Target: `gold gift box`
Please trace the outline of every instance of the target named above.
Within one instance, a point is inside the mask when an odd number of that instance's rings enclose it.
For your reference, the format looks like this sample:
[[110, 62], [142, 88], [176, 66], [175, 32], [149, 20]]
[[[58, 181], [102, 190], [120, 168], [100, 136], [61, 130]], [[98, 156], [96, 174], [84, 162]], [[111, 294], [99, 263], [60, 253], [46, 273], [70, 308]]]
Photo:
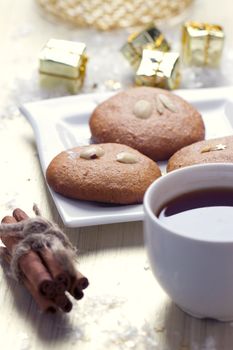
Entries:
[[141, 32], [137, 32], [130, 35], [128, 39], [126, 44], [121, 48], [121, 51], [124, 56], [136, 70], [139, 65], [142, 57], [142, 53], [144, 49], [158, 50], [166, 52], [170, 50], [170, 47], [162, 33], [154, 26], [151, 26]]
[[41, 51], [39, 57], [40, 62], [40, 66], [39, 70], [41, 74], [41, 80], [43, 84], [49, 87], [53, 87], [58, 84], [62, 84], [67, 86], [70, 91], [75, 93], [82, 85], [84, 80], [86, 68], [87, 59], [86, 52], [86, 45], [83, 43], [68, 41], [64, 40], [50, 39]]
[[204, 23], [192, 22], [187, 22], [183, 25], [182, 40], [182, 54], [183, 62], [187, 65], [200, 66], [217, 67], [220, 62], [224, 44], [224, 34], [222, 26], [212, 24]]
[[83, 84], [83, 82], [79, 79], [74, 79], [64, 78], [59, 76], [44, 74], [41, 73], [39, 78], [40, 80], [40, 85], [43, 89], [50, 90], [54, 90], [59, 89], [60, 92], [64, 92], [65, 93], [67, 92], [71, 94], [77, 94], [80, 90]]
[[162, 88], [167, 89], [174, 89], [179, 87], [180, 83], [179, 56], [180, 57], [179, 53], [173, 52], [166, 52], [151, 50], [143, 50], [143, 54], [141, 62], [139, 67], [136, 73], [135, 80], [136, 85], [143, 85]]

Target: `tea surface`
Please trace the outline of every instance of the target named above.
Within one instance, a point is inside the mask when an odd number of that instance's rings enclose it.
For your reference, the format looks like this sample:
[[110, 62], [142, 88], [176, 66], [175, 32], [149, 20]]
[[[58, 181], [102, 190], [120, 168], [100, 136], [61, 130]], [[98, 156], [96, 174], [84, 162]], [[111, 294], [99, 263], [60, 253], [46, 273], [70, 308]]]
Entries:
[[164, 205], [158, 212], [157, 216], [165, 226], [176, 232], [197, 238], [204, 239], [202, 238], [212, 239], [233, 239], [233, 188], [213, 188], [211, 189], [207, 189], [190, 192], [182, 195], [173, 199]]

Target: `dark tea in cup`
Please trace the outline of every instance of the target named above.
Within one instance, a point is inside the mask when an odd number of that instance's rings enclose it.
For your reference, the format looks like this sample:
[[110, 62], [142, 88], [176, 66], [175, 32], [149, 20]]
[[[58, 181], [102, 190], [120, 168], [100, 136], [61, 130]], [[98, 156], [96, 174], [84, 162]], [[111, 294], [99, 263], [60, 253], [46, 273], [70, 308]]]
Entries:
[[202, 235], [206, 236], [210, 234], [215, 236], [219, 234], [229, 235], [233, 237], [233, 188], [207, 188], [209, 189], [204, 189], [192, 191], [186, 193], [178, 196], [164, 204], [157, 212], [156, 215], [166, 227], [176, 232], [183, 233], [189, 236]]

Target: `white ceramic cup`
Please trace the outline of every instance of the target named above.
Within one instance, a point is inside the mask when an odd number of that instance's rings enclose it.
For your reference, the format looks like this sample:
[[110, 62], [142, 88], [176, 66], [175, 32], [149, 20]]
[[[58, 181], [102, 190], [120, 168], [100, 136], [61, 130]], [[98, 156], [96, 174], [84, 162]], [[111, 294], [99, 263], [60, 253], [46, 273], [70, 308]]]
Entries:
[[[190, 236], [189, 232], [185, 233], [176, 232], [166, 227], [154, 213], [170, 200], [180, 195], [194, 190], [218, 187], [228, 187], [233, 189], [233, 164], [222, 164], [202, 164], [176, 170], [156, 180], [148, 189], [144, 197], [144, 229], [145, 243], [153, 273], [160, 284], [174, 302], [187, 313], [200, 318], [212, 318], [224, 321], [233, 320], [233, 214], [232, 218], [232, 232], [224, 232], [220, 235], [213, 235], [210, 231], [205, 237], [199, 232]], [[192, 221], [189, 225], [196, 225]]]

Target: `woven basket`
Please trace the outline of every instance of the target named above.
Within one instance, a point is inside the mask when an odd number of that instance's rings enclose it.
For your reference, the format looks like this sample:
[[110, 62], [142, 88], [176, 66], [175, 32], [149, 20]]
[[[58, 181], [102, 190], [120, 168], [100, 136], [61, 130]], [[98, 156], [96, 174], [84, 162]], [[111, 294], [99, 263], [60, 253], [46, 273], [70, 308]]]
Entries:
[[169, 18], [179, 15], [193, 0], [108, 0], [104, 1], [100, 0], [37, 0], [46, 11], [54, 15], [78, 26], [92, 27], [103, 30], [113, 29], [123, 27], [127, 27], [145, 24], [158, 20]]

